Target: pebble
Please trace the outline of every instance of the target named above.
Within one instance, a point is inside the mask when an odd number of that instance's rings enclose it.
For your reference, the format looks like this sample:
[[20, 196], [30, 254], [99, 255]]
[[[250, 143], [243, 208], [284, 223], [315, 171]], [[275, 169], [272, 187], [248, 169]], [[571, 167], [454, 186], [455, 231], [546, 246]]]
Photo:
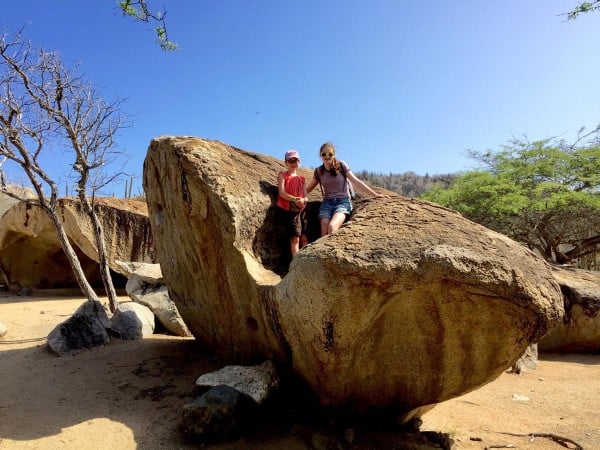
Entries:
[[512, 397], [513, 400], [518, 401], [523, 401], [523, 402], [531, 400], [529, 399], [530, 398], [519, 394], [513, 394]]

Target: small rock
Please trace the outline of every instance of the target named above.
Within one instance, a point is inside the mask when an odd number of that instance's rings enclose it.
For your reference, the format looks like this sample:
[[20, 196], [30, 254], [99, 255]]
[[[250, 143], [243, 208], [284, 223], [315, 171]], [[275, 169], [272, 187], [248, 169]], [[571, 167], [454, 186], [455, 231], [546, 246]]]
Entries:
[[184, 434], [190, 438], [205, 441], [212, 441], [232, 439], [238, 437], [252, 422], [256, 415], [257, 405], [250, 397], [226, 385], [220, 385], [212, 388], [201, 396], [197, 398], [191, 403], [184, 406], [182, 427]]
[[150, 309], [143, 305], [133, 302], [125, 302], [120, 304], [111, 319], [111, 330], [119, 335], [123, 339], [133, 340], [142, 338], [149, 335], [153, 334], [155, 325], [154, 315]]
[[0, 324], [0, 337], [4, 336], [7, 332], [8, 330], [6, 326], [1, 321]]
[[514, 394], [513, 393], [512, 398], [514, 401], [518, 401], [525, 402], [530, 400], [529, 397], [524, 396], [519, 394]]
[[238, 365], [227, 366], [217, 371], [204, 374], [199, 377], [196, 382], [196, 386], [210, 386], [227, 385], [249, 396], [258, 404], [262, 404], [279, 385], [279, 380], [276, 368], [271, 361], [267, 361], [262, 364], [253, 366], [236, 366]]
[[47, 344], [51, 351], [60, 356], [79, 349], [97, 347], [107, 344], [110, 340], [106, 330], [110, 325], [110, 321], [102, 304], [97, 301], [86, 301], [76, 310], [70, 318], [56, 326], [48, 335]]

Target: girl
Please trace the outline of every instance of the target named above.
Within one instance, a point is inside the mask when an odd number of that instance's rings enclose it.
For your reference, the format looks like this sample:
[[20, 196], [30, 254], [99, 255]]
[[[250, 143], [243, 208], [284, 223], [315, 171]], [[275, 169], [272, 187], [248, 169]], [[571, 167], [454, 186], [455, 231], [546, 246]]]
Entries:
[[324, 143], [319, 151], [323, 164], [314, 170], [314, 175], [307, 187], [308, 194], [320, 183], [323, 196], [323, 202], [319, 211], [319, 216], [321, 236], [333, 233], [344, 223], [347, 217], [352, 211], [352, 207], [350, 191], [350, 182], [361, 190], [368, 193], [377, 198], [389, 198], [389, 196], [378, 193], [373, 190], [366, 184], [353, 174], [349, 166], [343, 161], [337, 159], [335, 148], [332, 143]]
[[300, 248], [306, 244], [307, 240], [305, 232], [306, 230], [306, 221], [304, 211], [307, 201], [307, 194], [305, 178], [297, 173], [300, 162], [299, 153], [295, 150], [290, 150], [285, 153], [285, 163], [288, 171], [278, 173], [278, 193], [277, 206], [283, 211], [286, 222], [288, 223], [291, 237], [290, 246], [292, 257], [298, 252]]

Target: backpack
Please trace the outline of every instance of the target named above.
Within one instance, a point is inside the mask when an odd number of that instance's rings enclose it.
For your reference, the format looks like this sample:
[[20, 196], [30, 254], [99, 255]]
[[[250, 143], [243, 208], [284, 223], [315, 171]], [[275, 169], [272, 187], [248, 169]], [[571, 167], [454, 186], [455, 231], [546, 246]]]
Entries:
[[[354, 200], [356, 196], [355, 190], [351, 182], [347, 177], [345, 171], [344, 164], [340, 163], [340, 171], [344, 177], [346, 182], [351, 200]], [[314, 170], [314, 174], [317, 179], [318, 180], [322, 195], [324, 196], [324, 191], [322, 186], [321, 179], [319, 173], [322, 169], [323, 172], [325, 170], [323, 164]]]

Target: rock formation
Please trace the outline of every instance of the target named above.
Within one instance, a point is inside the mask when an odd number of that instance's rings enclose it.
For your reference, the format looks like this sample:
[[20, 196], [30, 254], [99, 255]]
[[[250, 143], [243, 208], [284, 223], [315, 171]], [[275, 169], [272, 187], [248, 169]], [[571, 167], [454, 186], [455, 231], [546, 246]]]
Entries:
[[132, 300], [150, 309], [156, 317], [158, 321], [167, 331], [176, 336], [189, 337], [192, 335], [180, 315], [175, 304], [169, 297], [168, 289], [163, 283], [162, 273], [160, 268], [160, 264], [129, 263], [119, 262], [120, 266], [127, 270], [128, 276], [128, 280], [125, 288], [127, 293]]
[[[27, 199], [31, 200], [36, 198], [35, 193], [30, 189], [20, 186], [13, 185], [3, 186], [2, 189], [3, 192], [0, 192], [0, 217], [9, 209], [15, 204], [19, 203], [19, 199]], [[18, 197], [18, 199], [8, 194], [12, 194]]]
[[[161, 137], [151, 142], [144, 165], [144, 183], [152, 228], [164, 278], [172, 298], [194, 336], [233, 362], [245, 364], [271, 359], [303, 380], [318, 396], [323, 405], [358, 413], [391, 409], [406, 417], [421, 415], [434, 404], [462, 394], [487, 383], [515, 363], [530, 343], [535, 342], [563, 317], [562, 296], [548, 265], [521, 245], [437, 205], [392, 195], [390, 199], [358, 200], [352, 219], [334, 234], [311, 242], [289, 264], [284, 225], [274, 222], [277, 173], [285, 167], [280, 160], [213, 141], [186, 137]], [[309, 220], [315, 224], [319, 197], [311, 197]]]
[[[49, 218], [35, 202], [21, 202], [12, 206], [0, 219], [0, 268], [6, 277], [9, 287], [27, 289], [78, 288], [70, 267], [57, 238], [55, 230]], [[135, 200], [126, 200], [111, 198], [97, 198], [98, 211], [104, 230], [110, 268], [119, 285], [119, 275], [123, 273], [116, 260], [150, 262], [156, 262], [151, 232], [148, 221], [146, 203]], [[78, 200], [71, 198], [59, 199], [58, 209], [68, 236], [78, 255], [90, 283], [95, 287], [102, 287], [97, 263], [98, 259], [91, 223]], [[123, 276], [120, 282], [123, 286], [127, 279]]]
[[553, 266], [552, 271], [564, 295], [565, 314], [563, 322], [550, 330], [539, 343], [540, 351], [581, 352], [600, 352], [600, 272], [583, 270], [570, 267], [559, 267]]

